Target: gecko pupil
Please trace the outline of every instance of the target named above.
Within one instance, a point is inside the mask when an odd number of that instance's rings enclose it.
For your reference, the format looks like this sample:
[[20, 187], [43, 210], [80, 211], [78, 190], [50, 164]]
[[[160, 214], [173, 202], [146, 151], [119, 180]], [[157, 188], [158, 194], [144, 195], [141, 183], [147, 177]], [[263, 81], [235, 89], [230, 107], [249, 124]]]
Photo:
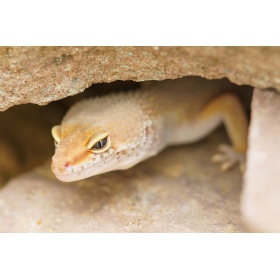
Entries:
[[107, 137], [104, 138], [95, 143], [95, 146], [94, 144], [93, 148], [99, 150], [97, 149], [101, 149], [106, 145], [107, 141]]

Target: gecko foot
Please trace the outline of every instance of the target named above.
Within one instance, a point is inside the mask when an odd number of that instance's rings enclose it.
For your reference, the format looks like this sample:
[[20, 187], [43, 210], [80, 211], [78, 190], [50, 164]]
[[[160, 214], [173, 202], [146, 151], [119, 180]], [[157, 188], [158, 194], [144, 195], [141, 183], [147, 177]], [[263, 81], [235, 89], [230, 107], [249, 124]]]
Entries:
[[221, 170], [223, 171], [227, 171], [232, 168], [239, 163], [240, 165], [240, 169], [242, 173], [245, 171], [245, 155], [238, 152], [234, 150], [234, 148], [229, 145], [223, 144], [222, 144], [218, 146], [218, 152], [211, 157], [212, 162], [221, 164]]

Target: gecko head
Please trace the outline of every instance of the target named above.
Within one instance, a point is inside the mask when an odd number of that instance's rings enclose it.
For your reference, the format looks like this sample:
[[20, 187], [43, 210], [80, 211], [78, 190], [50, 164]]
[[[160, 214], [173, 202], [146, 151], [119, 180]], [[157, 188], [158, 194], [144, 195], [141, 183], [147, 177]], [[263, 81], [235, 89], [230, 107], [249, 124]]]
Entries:
[[56, 149], [52, 161], [51, 167], [54, 174], [59, 180], [69, 182], [79, 180], [103, 173], [114, 170], [126, 169], [132, 166], [142, 160], [141, 154], [137, 150], [144, 146], [147, 141], [146, 129], [139, 131], [135, 128], [126, 128], [127, 131], [123, 130], [121, 135], [115, 131], [113, 127], [105, 127], [91, 125], [85, 126], [80, 125], [76, 126], [63, 125], [53, 126], [51, 133], [54, 139]]

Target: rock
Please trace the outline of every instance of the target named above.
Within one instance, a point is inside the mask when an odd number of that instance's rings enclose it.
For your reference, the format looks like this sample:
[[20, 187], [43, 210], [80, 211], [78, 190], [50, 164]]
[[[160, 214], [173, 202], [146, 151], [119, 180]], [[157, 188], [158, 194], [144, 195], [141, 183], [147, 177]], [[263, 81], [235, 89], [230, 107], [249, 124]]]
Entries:
[[242, 180], [241, 175], [238, 169], [225, 173], [220, 172], [219, 167], [211, 163], [210, 159], [220, 141], [227, 142], [225, 131], [220, 129], [202, 141], [196, 144], [169, 148], [158, 155], [128, 170], [111, 172], [80, 181], [69, 183], [64, 183], [57, 180], [51, 172], [49, 163], [26, 174], [14, 178], [0, 190], [0, 232], [245, 232], [246, 228], [242, 221], [239, 209], [239, 198], [241, 190]]
[[32, 103], [43, 105], [56, 100], [82, 92], [94, 83], [107, 83], [119, 80], [131, 80], [136, 81], [173, 79], [184, 76], [197, 75], [210, 79], [228, 77], [231, 81], [240, 85], [245, 84], [260, 88], [274, 87], [280, 90], [280, 48], [274, 47], [0, 47], [0, 111], [17, 104]]
[[250, 127], [249, 144], [247, 164], [244, 188], [241, 201], [242, 211], [244, 218], [252, 231], [263, 232], [280, 232], [280, 154], [279, 150], [280, 136], [280, 93], [273, 90], [261, 90], [255, 89], [254, 92], [252, 106], [252, 115]]

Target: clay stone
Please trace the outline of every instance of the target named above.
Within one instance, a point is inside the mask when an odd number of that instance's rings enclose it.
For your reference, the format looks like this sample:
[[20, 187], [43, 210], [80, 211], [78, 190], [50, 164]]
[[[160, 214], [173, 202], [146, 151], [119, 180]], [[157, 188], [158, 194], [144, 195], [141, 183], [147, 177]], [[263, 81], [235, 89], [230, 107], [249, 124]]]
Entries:
[[82, 92], [94, 83], [107, 83], [119, 80], [128, 80], [139, 81], [173, 79], [185, 76], [196, 75], [210, 79], [227, 77], [233, 82], [240, 85], [245, 84], [260, 88], [273, 87], [280, 90], [280, 48], [274, 47], [0, 47], [0, 112], [14, 105], [28, 103], [44, 105], [52, 101], [56, 100]]
[[249, 138], [249, 145], [247, 157], [247, 164], [245, 178], [244, 189], [241, 200], [242, 212], [247, 224], [252, 231], [263, 232], [280, 232], [280, 181], [279, 177], [280, 171], [280, 154], [279, 150], [280, 136], [280, 93], [274, 90], [261, 90], [255, 89], [252, 104], [252, 113]]

